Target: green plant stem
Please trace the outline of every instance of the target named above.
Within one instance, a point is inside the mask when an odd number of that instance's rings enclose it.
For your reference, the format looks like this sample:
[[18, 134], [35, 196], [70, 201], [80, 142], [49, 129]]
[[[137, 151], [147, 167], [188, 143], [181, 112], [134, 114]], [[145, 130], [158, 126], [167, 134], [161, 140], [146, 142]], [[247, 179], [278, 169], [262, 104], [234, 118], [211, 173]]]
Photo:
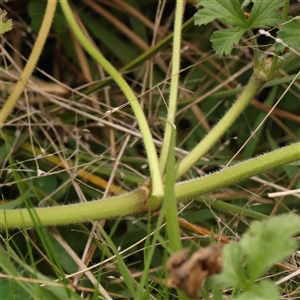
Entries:
[[203, 199], [202, 197], [198, 197], [196, 201], [218, 210], [222, 211], [227, 213], [230, 212], [233, 214], [238, 214], [245, 217], [248, 217], [255, 220], [262, 220], [268, 217], [267, 215], [251, 210], [235, 205], [228, 203], [227, 202], [213, 199]]
[[258, 66], [259, 66], [259, 56], [260, 58], [259, 48], [256, 37], [254, 35], [253, 31], [250, 29], [248, 29], [247, 32], [249, 36], [253, 47], [254, 61], [254, 68]]
[[[136, 58], [118, 70], [121, 73], [135, 68], [141, 64], [146, 61], [160, 51], [164, 50], [171, 42], [173, 37], [173, 32], [172, 32], [148, 50], [144, 52]], [[96, 83], [89, 87], [81, 91], [82, 94], [88, 95], [108, 85], [111, 80], [112, 79], [106, 79]], [[182, 29], [181, 34], [182, 34], [194, 26], [193, 21], [194, 23], [194, 18], [193, 16], [182, 25]], [[73, 99], [76, 100], [80, 99], [83, 96], [79, 95], [75, 95]]]
[[169, 155], [167, 160], [166, 173], [166, 191], [162, 209], [162, 213], [165, 213], [166, 219], [166, 227], [169, 240], [170, 247], [172, 251], [176, 252], [182, 249], [180, 234], [178, 217], [177, 204], [175, 194], [176, 172], [174, 172], [175, 166], [175, 129], [173, 128], [171, 133], [171, 137]]
[[14, 108], [14, 107], [20, 96], [23, 92], [26, 85], [31, 76], [40, 56], [49, 33], [54, 16], [57, 4], [57, 0], [48, 0], [44, 17], [43, 21], [34, 45], [25, 67], [22, 73], [12, 91], [9, 97], [6, 101], [3, 107], [0, 111], [0, 128], [3, 126], [6, 120]]
[[91, 43], [85, 36], [77, 23], [69, 5], [67, 0], [59, 0], [64, 14], [69, 24], [78, 40], [83, 47], [105, 70], [115, 81], [123, 92], [131, 106], [137, 120], [143, 139], [148, 158], [152, 184], [152, 196], [162, 200], [164, 193], [162, 178], [160, 172], [158, 159], [151, 133], [144, 114], [134, 93], [122, 76], [108, 61]]
[[173, 46], [172, 57], [172, 67], [171, 82], [169, 103], [167, 119], [165, 126], [165, 131], [163, 143], [160, 158], [160, 170], [163, 175], [166, 166], [166, 162], [169, 154], [170, 144], [172, 132], [175, 122], [175, 117], [177, 106], [178, 88], [179, 74], [180, 70], [181, 40], [181, 33], [183, 13], [185, 2], [180, 0], [176, 2], [176, 8], [174, 30]]
[[233, 123], [244, 110], [248, 104], [259, 91], [265, 82], [258, 76], [254, 73], [249, 83], [243, 92], [237, 100], [224, 116], [215, 126], [203, 139], [180, 163], [177, 173], [177, 178], [179, 178], [188, 171], [191, 167], [195, 165], [198, 160], [202, 158], [205, 153], [211, 149], [211, 148]]
[[294, 161], [300, 160], [300, 142], [298, 142], [293, 144], [243, 162], [209, 175], [176, 185], [176, 195], [177, 201], [186, 202], [192, 198], [212, 192], [248, 178], [266, 171], [278, 166], [290, 163]]
[[[294, 60], [299, 59], [299, 55], [300, 49], [299, 47], [295, 52], [292, 51], [282, 56], [281, 57], [281, 58], [278, 62], [276, 66], [276, 70], [278, 70], [281, 68], [283, 68], [288, 65], [292, 63]], [[268, 75], [269, 70], [270, 71], [272, 63], [270, 63], [265, 67], [265, 71]]]
[[[181, 237], [178, 216], [177, 204], [176, 199], [175, 192], [176, 172], [174, 172], [175, 168], [175, 130], [172, 126], [171, 131], [171, 137], [169, 150], [169, 154], [167, 158], [166, 173], [166, 191], [161, 213], [165, 215], [166, 219], [166, 229], [170, 247], [173, 252], [179, 252], [182, 248]], [[177, 290], [178, 296], [180, 300], [186, 299], [183, 293], [178, 288]], [[177, 3], [181, 1], [182, 0], [178, 0]]]
[[[274, 54], [271, 64], [271, 66], [269, 70], [267, 79], [268, 81], [272, 80], [275, 76], [275, 75], [277, 68], [278, 61], [279, 51], [276, 51]], [[289, 9], [289, 0], [285, 0], [285, 3], [283, 8], [282, 17], [282, 21], [285, 21], [288, 15]]]
[[289, 11], [289, 6], [290, 2], [289, 0], [285, 0], [285, 2], [282, 13], [282, 19], [284, 22], [287, 18]]
[[287, 55], [282, 56], [280, 60], [278, 58], [279, 53], [277, 52], [275, 52], [275, 56], [273, 57], [272, 62], [265, 66], [265, 71], [267, 75], [267, 79], [268, 81], [274, 79], [275, 75], [276, 75], [276, 71], [280, 69], [289, 64], [296, 59], [300, 58], [299, 57], [298, 52], [299, 54], [300, 49], [296, 49], [298, 53], [291, 52], [286, 54]]
[[[190, 181], [179, 183], [175, 185], [175, 194], [177, 201], [185, 202], [205, 194], [213, 192], [241, 181], [276, 167], [300, 160], [300, 142], [299, 142], [246, 161], [228, 168], [201, 178]], [[133, 214], [148, 212], [147, 196], [142, 189], [138, 189], [129, 193], [115, 197], [83, 203], [51, 207], [36, 208], [35, 212], [43, 226], [51, 226], [72, 224], [116, 217], [121, 217]], [[33, 227], [33, 222], [27, 209], [12, 209], [10, 210], [0, 210], [0, 229], [22, 227]]]
[[[68, 224], [81, 223], [103, 219], [110, 215], [112, 217], [124, 216], [139, 212], [143, 212], [147, 211], [147, 198], [145, 194], [142, 190], [137, 189], [137, 190], [115, 197], [108, 198], [101, 200], [63, 206], [44, 207], [35, 209], [37, 217], [43, 226], [67, 225]], [[14, 209], [12, 210], [0, 210], [0, 228], [4, 228], [7, 226], [8, 228], [23, 227], [29, 227], [33, 226], [33, 222], [27, 209]]]
[[271, 65], [270, 70], [269, 70], [267, 79], [268, 81], [272, 80], [275, 76], [276, 70], [277, 70], [278, 58], [279, 53], [280, 52], [276, 51], [274, 56], [273, 56]]
[[[229, 90], [222, 90], [213, 94], [213, 95], [209, 96], [204, 100], [208, 101], [214, 101], [230, 97], [235, 96], [242, 93], [244, 90], [246, 86], [243, 86]], [[271, 87], [279, 85], [284, 83], [288, 83], [295, 79], [295, 80], [300, 81], [300, 77], [294, 77], [298, 75], [290, 75], [285, 77], [275, 79], [271, 81], [264, 84], [263, 88]], [[190, 97], [189, 99], [185, 100], [181, 100], [179, 104], [180, 106], [184, 106], [193, 102], [197, 100], [199, 98], [197, 97]]]

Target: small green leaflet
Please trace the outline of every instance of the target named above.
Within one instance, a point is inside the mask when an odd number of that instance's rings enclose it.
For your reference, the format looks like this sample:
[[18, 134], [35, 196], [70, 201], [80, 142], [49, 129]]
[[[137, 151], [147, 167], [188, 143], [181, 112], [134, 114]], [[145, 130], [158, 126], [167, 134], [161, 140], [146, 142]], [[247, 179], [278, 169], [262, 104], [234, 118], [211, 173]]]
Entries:
[[294, 214], [285, 214], [268, 219], [261, 222], [256, 221], [252, 223], [250, 228], [243, 236], [240, 242], [243, 252], [247, 258], [246, 266], [247, 272], [247, 277], [254, 282], [257, 279], [265, 273], [267, 269], [277, 262], [279, 262], [289, 255], [291, 255], [296, 248], [296, 241], [291, 237], [295, 234], [300, 231], [300, 217]]
[[281, 26], [279, 32], [277, 33], [277, 37], [281, 39], [286, 45], [282, 43], [276, 43], [275, 48], [278, 51], [282, 51], [285, 47], [287, 45], [291, 48], [297, 51], [299, 50], [300, 46], [300, 19], [298, 18], [299, 19], [294, 18]]
[[275, 26], [279, 25], [278, 24], [281, 20], [281, 15], [279, 11], [277, 10], [280, 8], [284, 5], [285, 0], [276, 0], [268, 1], [270, 0], [265, 0], [263, 1], [255, 1], [248, 20], [249, 26], [248, 28], [269, 28]]
[[12, 28], [12, 20], [5, 20], [5, 17], [7, 13], [5, 10], [1, 10], [0, 8], [0, 33], [1, 35], [6, 32], [11, 30]]
[[254, 0], [244, 0], [243, 7], [253, 1], [253, 7], [251, 11], [249, 19], [247, 19], [238, 0], [198, 0], [198, 6], [203, 7], [195, 15], [194, 24], [199, 25], [207, 24], [215, 20], [217, 20], [225, 24], [233, 26], [232, 28], [216, 31], [211, 38], [212, 45], [217, 55], [226, 55], [230, 54], [234, 46], [238, 44], [239, 40], [248, 29], [261, 28], [269, 28], [278, 24], [282, 18], [278, 9], [284, 5], [285, 0], [262, 0], [258, 1]]
[[242, 28], [246, 28], [247, 20], [241, 8], [241, 6], [238, 0], [199, 0], [197, 4], [204, 7], [195, 14], [195, 25], [207, 24], [212, 21], [216, 19], [225, 24], [242, 27]]
[[232, 287], [243, 292], [232, 300], [253, 299], [280, 299], [276, 284], [269, 280], [257, 281], [260, 277], [264, 275], [267, 270], [277, 262], [281, 261], [286, 257], [292, 254], [297, 248], [296, 240], [292, 237], [300, 231], [300, 219], [298, 215], [290, 213], [266, 219], [261, 222], [254, 221], [238, 243], [230, 243], [224, 246], [223, 252], [224, 260], [222, 273], [216, 277], [217, 282], [223, 286]]
[[232, 298], [232, 300], [254, 300], [252, 299], [261, 300], [271, 299], [274, 300], [280, 300], [280, 295], [279, 297], [278, 289], [271, 280], [264, 280], [252, 286], [252, 288], [236, 297]]
[[212, 43], [217, 55], [224, 55], [222, 54], [228, 55], [230, 54], [233, 47], [233, 45], [237, 45], [240, 39], [243, 35], [245, 32], [245, 30], [238, 27], [232, 27], [234, 28], [230, 28], [213, 32], [212, 36], [211, 36], [210, 40]]

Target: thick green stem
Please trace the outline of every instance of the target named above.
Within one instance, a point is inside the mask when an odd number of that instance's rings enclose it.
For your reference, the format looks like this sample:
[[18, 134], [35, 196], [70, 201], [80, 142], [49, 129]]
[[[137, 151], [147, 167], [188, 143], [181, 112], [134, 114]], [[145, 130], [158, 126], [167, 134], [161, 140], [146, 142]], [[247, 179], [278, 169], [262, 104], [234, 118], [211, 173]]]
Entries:
[[94, 46], [85, 36], [77, 23], [69, 5], [68, 1], [60, 0], [60, 5], [69, 24], [78, 40], [83, 47], [105, 70], [115, 81], [123, 92], [131, 106], [137, 120], [143, 139], [149, 163], [152, 183], [152, 193], [153, 197], [160, 199], [164, 196], [164, 192], [162, 178], [159, 167], [158, 159], [152, 136], [145, 116], [134, 93], [122, 76]]
[[57, 4], [57, 0], [48, 0], [46, 9], [43, 21], [34, 45], [25, 67], [14, 88], [9, 97], [6, 101], [3, 107], [0, 111], [0, 128], [3, 126], [7, 118], [13, 110], [15, 105], [23, 91], [35, 68], [42, 51], [49, 32], [51, 27], [55, 12]]
[[248, 104], [259, 91], [265, 82], [258, 74], [254, 73], [249, 83], [243, 92], [237, 100], [229, 110], [224, 116], [217, 124], [189, 154], [180, 162], [179, 167], [177, 173], [177, 178], [181, 177], [184, 174], [193, 166], [195, 165], [198, 160], [202, 158], [205, 153], [211, 149], [211, 148], [218, 140], [228, 129], [244, 110]]
[[[190, 181], [180, 183], [175, 185], [175, 196], [178, 202], [185, 202], [205, 194], [209, 193], [233, 184], [276, 167], [300, 160], [300, 142], [288, 146], [241, 163], [207, 176]], [[35, 208], [36, 215], [42, 226], [48, 226], [65, 225], [75, 223], [85, 222], [116, 217], [120, 217], [140, 213], [145, 213], [149, 211], [147, 205], [147, 196], [143, 190], [139, 189], [127, 194], [101, 200], [63, 206]], [[22, 227], [32, 227], [34, 224], [27, 209], [15, 209], [3, 210], [0, 210], [0, 229]]]
[[180, 69], [181, 39], [181, 32], [182, 24], [183, 12], [185, 1], [180, 0], [176, 2], [176, 10], [174, 30], [173, 46], [172, 59], [172, 69], [171, 82], [169, 103], [167, 120], [166, 124], [164, 138], [160, 158], [160, 168], [162, 175], [165, 169], [166, 163], [169, 153], [170, 144], [171, 136], [173, 128], [175, 121], [175, 117], [177, 106], [178, 89], [179, 73]]
[[193, 180], [176, 185], [176, 195], [177, 201], [184, 202], [189, 200], [192, 198], [212, 192], [233, 184], [237, 182], [261, 173], [281, 165], [287, 164], [294, 161], [300, 160], [300, 142], [284, 147], [266, 154], [257, 157], [238, 164], [231, 167], [198, 179]]
[[[129, 193], [118, 196], [100, 200], [63, 206], [45, 207], [35, 208], [36, 214], [42, 226], [51, 226], [72, 224], [77, 223], [81, 223], [114, 217], [119, 217], [141, 212], [147, 211], [147, 197], [143, 191], [138, 189]], [[0, 210], [0, 228], [31, 227], [33, 226], [33, 222], [27, 209], [13, 209], [11, 210]]]

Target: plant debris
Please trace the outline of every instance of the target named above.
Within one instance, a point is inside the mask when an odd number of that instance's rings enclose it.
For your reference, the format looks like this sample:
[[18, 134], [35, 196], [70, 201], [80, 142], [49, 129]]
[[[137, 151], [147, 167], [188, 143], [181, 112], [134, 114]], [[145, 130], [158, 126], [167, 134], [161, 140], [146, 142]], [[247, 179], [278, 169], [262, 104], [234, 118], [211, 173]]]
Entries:
[[199, 299], [199, 289], [207, 277], [221, 273], [223, 261], [222, 249], [222, 245], [218, 244], [214, 244], [205, 248], [202, 248], [194, 253], [188, 259], [188, 255], [191, 249], [184, 249], [177, 253], [171, 256], [167, 262], [168, 275], [167, 286], [177, 288], [181, 290], [189, 297], [193, 299]]

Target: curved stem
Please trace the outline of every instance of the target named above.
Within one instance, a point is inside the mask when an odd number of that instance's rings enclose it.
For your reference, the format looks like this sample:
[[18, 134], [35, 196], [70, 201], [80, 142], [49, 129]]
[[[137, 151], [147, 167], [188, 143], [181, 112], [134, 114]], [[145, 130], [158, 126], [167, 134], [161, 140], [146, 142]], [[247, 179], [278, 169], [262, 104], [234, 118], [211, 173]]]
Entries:
[[237, 100], [224, 116], [217, 124], [189, 154], [180, 162], [179, 167], [177, 173], [177, 178], [181, 177], [186, 172], [208, 151], [211, 149], [211, 148], [226, 131], [244, 110], [248, 104], [259, 91], [265, 82], [254, 73], [249, 83], [243, 92]]
[[[119, 72], [124, 72], [128, 70], [136, 68], [138, 66], [150, 58], [154, 56], [158, 52], [163, 50], [170, 44], [173, 37], [173, 32], [171, 32], [171, 33], [161, 40], [156, 44], [152, 47], [146, 51], [145, 51], [133, 60], [119, 69]], [[81, 91], [82, 94], [84, 94], [88, 95], [96, 91], [97, 91], [107, 85], [111, 80], [110, 78], [103, 80], [94, 84], [87, 88]], [[192, 17], [186, 21], [182, 26], [181, 35], [195, 25], [193, 23], [194, 21], [194, 17]], [[74, 95], [74, 100], [78, 100], [81, 96], [82, 95]]]
[[12, 111], [21, 94], [22, 94], [25, 87], [32, 74], [40, 56], [49, 33], [54, 16], [57, 4], [57, 0], [48, 0], [43, 21], [34, 45], [25, 67], [14, 88], [8, 99], [6, 101], [3, 107], [0, 111], [0, 129], [4, 125], [5, 121]]
[[[190, 181], [178, 183], [175, 187], [175, 196], [178, 202], [186, 202], [196, 197], [215, 191], [271, 169], [295, 161], [300, 160], [300, 142], [291, 145], [254, 158], [207, 176]], [[35, 208], [36, 215], [42, 226], [50, 226], [63, 225], [125, 216], [133, 214], [148, 212], [148, 199], [146, 194], [141, 188], [127, 194], [115, 197], [83, 203], [60, 206], [39, 208]], [[14, 209], [6, 210], [0, 209], [0, 229], [22, 227], [33, 227], [33, 222], [27, 209]]]
[[237, 182], [242, 181], [253, 176], [274, 168], [278, 166], [290, 163], [294, 161], [300, 160], [300, 142], [298, 142], [263, 155], [254, 158], [235, 165], [231, 167], [203, 177], [186, 182], [180, 183], [176, 187], [176, 197], [178, 201], [183, 202], [190, 200], [192, 198], [212, 192], [216, 191], [227, 186], [234, 184]]
[[[35, 208], [36, 215], [42, 226], [53, 226], [87, 222], [92, 221], [109, 218], [129, 215], [135, 213], [148, 211], [146, 204], [147, 198], [142, 190], [138, 189], [129, 193], [118, 196], [90, 202], [73, 204], [62, 206]], [[29, 212], [27, 209], [13, 209], [11, 210], [0, 210], [0, 228], [31, 227], [34, 225]]]
[[165, 168], [169, 153], [171, 137], [175, 121], [175, 117], [177, 106], [178, 89], [179, 73], [180, 69], [181, 41], [181, 33], [183, 13], [185, 2], [180, 0], [176, 2], [176, 10], [174, 30], [172, 61], [171, 88], [170, 89], [169, 103], [167, 120], [166, 124], [164, 138], [160, 158], [160, 170], [163, 175]]
[[152, 181], [152, 193], [153, 197], [162, 198], [164, 193], [162, 178], [159, 167], [158, 159], [152, 136], [144, 114], [134, 93], [128, 84], [121, 75], [108, 61], [91, 43], [85, 36], [77, 23], [69, 5], [67, 0], [59, 0], [64, 14], [69, 24], [78, 40], [83, 47], [105, 70], [115, 81], [126, 97], [132, 108], [136, 118], [143, 137], [143, 141], [146, 149]]

